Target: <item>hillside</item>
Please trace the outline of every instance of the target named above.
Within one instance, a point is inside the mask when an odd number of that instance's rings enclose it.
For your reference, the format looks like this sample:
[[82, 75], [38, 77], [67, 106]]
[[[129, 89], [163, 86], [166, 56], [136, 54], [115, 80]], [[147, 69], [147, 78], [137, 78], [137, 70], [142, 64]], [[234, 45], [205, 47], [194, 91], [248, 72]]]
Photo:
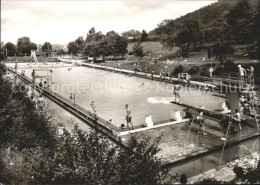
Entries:
[[[195, 11], [187, 14], [178, 18], [174, 20], [172, 19], [170, 24], [180, 25], [186, 22], [193, 21], [197, 21], [200, 23], [201, 29], [207, 29], [210, 27], [214, 26], [218, 26], [219, 24], [223, 19], [229, 12], [239, 1], [237, 0], [219, 0], [218, 2], [214, 3], [211, 4]], [[255, 11], [259, 4], [258, 0], [249, 0], [252, 8]], [[153, 35], [158, 34], [159, 30], [158, 26], [157, 28], [148, 33], [150, 34], [148, 35]]]
[[[157, 56], [162, 55], [163, 58], [168, 58], [166, 57], [172, 58], [169, 56], [176, 54], [176, 52], [178, 49], [177, 47], [170, 50], [170, 49], [163, 48], [163, 45], [159, 42], [142, 42], [141, 44], [143, 47], [143, 52], [146, 53], [148, 52], [152, 54], [152, 57], [159, 57]], [[127, 46], [128, 51], [133, 51], [133, 46], [137, 43], [135, 42], [129, 42], [128, 47]]]

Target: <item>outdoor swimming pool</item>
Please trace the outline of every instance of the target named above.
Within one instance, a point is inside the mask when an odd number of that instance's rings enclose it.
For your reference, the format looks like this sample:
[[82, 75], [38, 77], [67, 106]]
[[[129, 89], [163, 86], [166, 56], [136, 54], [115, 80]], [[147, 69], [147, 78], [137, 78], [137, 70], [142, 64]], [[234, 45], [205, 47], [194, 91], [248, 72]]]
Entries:
[[[53, 68], [51, 89], [64, 97], [69, 99], [71, 93], [76, 94], [76, 103], [89, 111], [91, 108], [90, 103], [94, 100], [97, 112], [97, 115], [107, 120], [111, 117], [114, 125], [119, 126], [123, 123], [125, 123], [125, 104], [128, 104], [132, 112], [132, 121], [134, 125], [144, 124], [146, 115], [151, 115], [153, 122], [163, 121], [171, 119], [171, 110], [180, 110], [184, 109], [180, 106], [170, 103], [173, 99], [173, 89], [171, 84], [162, 82], [154, 81], [146, 79], [110, 72], [84, 67], [74, 67], [70, 70], [66, 67], [61, 67], [59, 68]], [[223, 101], [222, 98], [214, 96], [210, 92], [206, 93], [197, 89], [190, 89], [189, 91], [183, 90], [180, 92], [181, 102], [194, 106], [203, 106], [208, 110], [217, 110], [219, 102]], [[31, 68], [22, 69], [22, 64], [19, 64], [18, 73], [25, 69], [25, 75], [31, 78], [31, 74], [33, 67]], [[46, 71], [36, 71], [36, 74], [41, 75], [46, 75]], [[38, 84], [40, 79], [36, 79]], [[27, 67], [25, 63], [23, 67]]]

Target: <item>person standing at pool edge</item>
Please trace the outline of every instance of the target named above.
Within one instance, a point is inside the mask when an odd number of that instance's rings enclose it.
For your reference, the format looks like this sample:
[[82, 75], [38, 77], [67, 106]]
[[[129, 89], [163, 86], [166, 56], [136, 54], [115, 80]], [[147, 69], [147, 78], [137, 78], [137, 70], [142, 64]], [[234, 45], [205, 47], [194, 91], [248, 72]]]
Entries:
[[235, 109], [235, 114], [236, 115], [232, 116], [233, 120], [234, 123], [238, 123], [240, 133], [241, 131], [241, 115], [239, 111], [237, 110], [239, 109]]
[[134, 129], [132, 124], [131, 121], [131, 111], [128, 107], [128, 104], [125, 105], [126, 111], [126, 118], [125, 118], [127, 122], [127, 129], [130, 130], [129, 128], [129, 124], [131, 124], [132, 128], [133, 129]]
[[173, 86], [173, 93], [175, 97], [175, 103], [179, 104], [180, 102], [180, 91], [179, 93], [180, 89], [180, 85], [178, 84], [177, 84]]

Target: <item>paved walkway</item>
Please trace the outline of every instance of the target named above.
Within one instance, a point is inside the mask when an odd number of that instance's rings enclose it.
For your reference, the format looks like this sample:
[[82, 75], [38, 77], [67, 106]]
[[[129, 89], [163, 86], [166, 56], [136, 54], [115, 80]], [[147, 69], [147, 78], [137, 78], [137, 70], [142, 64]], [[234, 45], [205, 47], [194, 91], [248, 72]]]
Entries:
[[[92, 68], [94, 68], [109, 71], [111, 71], [119, 73], [131, 75], [144, 78], [148, 78], [147, 79], [160, 81], [168, 83], [178, 82], [178, 78], [171, 78], [170, 80], [170, 77], [160, 77], [160, 75], [156, 75], [156, 74], [153, 75], [153, 79], [151, 77], [151, 73], [147, 73], [147, 74], [143, 72], [136, 72], [129, 70], [116, 68], [105, 66], [98, 65], [96, 64], [83, 63], [80, 65]], [[217, 88], [217, 86], [215, 85], [210, 84], [202, 82], [195, 81], [191, 81], [190, 84], [192, 86], [199, 87], [203, 87], [207, 84], [209, 88]]]

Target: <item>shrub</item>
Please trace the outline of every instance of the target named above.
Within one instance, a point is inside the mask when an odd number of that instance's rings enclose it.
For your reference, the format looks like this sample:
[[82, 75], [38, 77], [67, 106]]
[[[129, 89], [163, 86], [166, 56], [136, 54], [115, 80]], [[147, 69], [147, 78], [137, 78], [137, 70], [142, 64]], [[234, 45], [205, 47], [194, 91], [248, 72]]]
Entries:
[[223, 181], [219, 181], [214, 178], [206, 178], [195, 182], [194, 184], [223, 184]]
[[238, 179], [244, 184], [252, 184], [256, 183], [260, 181], [260, 161], [258, 161], [257, 167], [254, 169], [250, 167], [245, 170], [245, 171], [240, 167], [234, 167], [233, 170], [236, 175], [237, 179]]
[[176, 75], [179, 73], [181, 73], [185, 70], [184, 69], [182, 65], [179, 65], [174, 69], [173, 74]]
[[207, 68], [205, 67], [203, 67], [200, 73], [200, 76], [205, 76], [205, 77], [209, 76], [207, 70]]
[[225, 62], [224, 65], [224, 72], [228, 73], [233, 72], [238, 72], [238, 67], [235, 63], [230, 60], [229, 60]]
[[133, 52], [136, 56], [141, 57], [143, 57], [143, 45], [142, 47], [140, 42], [136, 44], [133, 46]]
[[214, 75], [218, 76], [221, 72], [222, 74], [224, 70], [223, 66], [219, 65], [221, 66], [217, 66], [215, 70], [213, 71], [213, 75]]
[[234, 167], [233, 170], [237, 177], [239, 178], [243, 178], [244, 176], [244, 170], [240, 167]]
[[188, 72], [190, 75], [194, 75], [198, 73], [199, 71], [199, 69], [195, 67], [191, 67], [193, 68], [190, 68]]
[[133, 51], [129, 51], [128, 54], [130, 55], [134, 55], [134, 52]]
[[176, 53], [172, 53], [165, 56], [167, 57], [164, 58], [172, 59], [177, 57], [177, 51]]
[[[127, 148], [122, 148], [115, 145], [102, 134], [94, 129], [87, 132], [80, 130], [76, 124], [74, 128], [71, 132], [65, 129], [61, 129], [48, 113], [48, 110], [40, 111], [27, 105], [32, 103], [25, 93], [12, 91], [12, 87], [10, 82], [5, 80], [0, 75], [0, 88], [0, 99], [5, 96], [7, 101], [1, 101], [0, 108], [0, 153], [0, 182], [7, 184], [161, 184], [168, 173], [168, 169], [162, 169], [162, 159], [155, 156], [160, 150], [158, 146], [161, 136], [152, 142], [148, 139], [143, 140], [139, 137], [131, 137], [126, 144]], [[96, 116], [94, 102], [92, 102], [93, 111], [92, 116]], [[11, 154], [8, 153], [9, 149]]]

